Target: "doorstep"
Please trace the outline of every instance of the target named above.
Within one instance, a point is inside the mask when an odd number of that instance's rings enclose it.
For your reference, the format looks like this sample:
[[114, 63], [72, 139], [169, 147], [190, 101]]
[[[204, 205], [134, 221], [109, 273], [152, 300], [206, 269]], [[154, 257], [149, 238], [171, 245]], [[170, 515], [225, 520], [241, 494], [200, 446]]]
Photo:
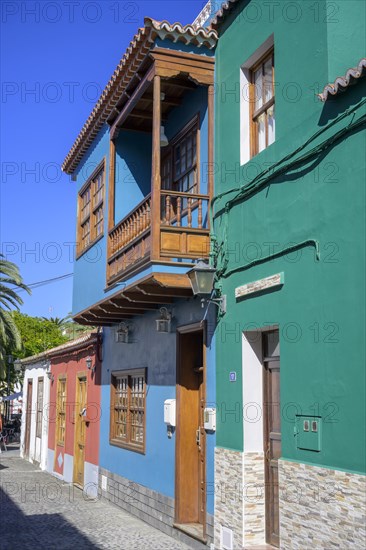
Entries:
[[207, 543], [207, 539], [203, 535], [203, 528], [202, 524], [197, 523], [179, 524], [175, 523], [174, 522], [173, 527], [179, 530], [197, 540], [205, 544]]

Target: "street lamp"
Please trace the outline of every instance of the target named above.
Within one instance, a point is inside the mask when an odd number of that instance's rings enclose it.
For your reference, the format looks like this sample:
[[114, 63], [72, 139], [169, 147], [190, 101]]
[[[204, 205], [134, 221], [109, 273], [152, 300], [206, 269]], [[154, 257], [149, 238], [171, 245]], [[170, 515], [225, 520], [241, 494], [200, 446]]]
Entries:
[[205, 303], [213, 303], [217, 305], [219, 309], [219, 313], [224, 314], [226, 313], [226, 295], [224, 295], [214, 299], [210, 298], [204, 298], [203, 296], [210, 294], [212, 297], [215, 292], [214, 284], [216, 272], [215, 268], [209, 265], [201, 259], [193, 268], [187, 272], [194, 295], [202, 296], [201, 301], [203, 308]]
[[211, 294], [214, 286], [214, 281], [216, 270], [210, 266], [202, 260], [200, 260], [194, 266], [187, 274], [190, 280], [190, 281], [194, 295], [198, 295]]

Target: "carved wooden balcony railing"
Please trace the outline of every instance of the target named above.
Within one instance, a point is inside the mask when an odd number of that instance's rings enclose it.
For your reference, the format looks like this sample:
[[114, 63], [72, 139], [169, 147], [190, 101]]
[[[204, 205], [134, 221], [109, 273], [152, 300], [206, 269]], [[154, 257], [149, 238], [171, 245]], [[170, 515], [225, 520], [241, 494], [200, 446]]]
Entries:
[[160, 257], [185, 258], [190, 259], [207, 256], [209, 251], [209, 233], [207, 220], [209, 199], [209, 195], [196, 194], [166, 190], [160, 190], [161, 206], [160, 241]]
[[[160, 219], [151, 219], [152, 198], [150, 194], [131, 212], [109, 232], [107, 279], [108, 285], [121, 278], [126, 277], [141, 269], [147, 264], [154, 261], [167, 262], [176, 262], [184, 260], [189, 263], [190, 260], [207, 256], [209, 251], [209, 232], [207, 219], [208, 215], [209, 199], [208, 195], [179, 192], [168, 190], [161, 190], [156, 200], [160, 200]], [[152, 250], [152, 235], [156, 236], [159, 246], [158, 255], [153, 255]]]
[[109, 232], [108, 262], [107, 275], [108, 282], [133, 267], [137, 264], [142, 263], [150, 256], [151, 222], [151, 196], [150, 194], [139, 203], [135, 209], [131, 212]]

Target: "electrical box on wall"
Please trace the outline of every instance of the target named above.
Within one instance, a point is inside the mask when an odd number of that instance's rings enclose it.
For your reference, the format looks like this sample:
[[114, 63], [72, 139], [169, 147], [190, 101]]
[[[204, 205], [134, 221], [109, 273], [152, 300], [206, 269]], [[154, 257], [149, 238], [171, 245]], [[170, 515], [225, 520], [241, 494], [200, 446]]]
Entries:
[[300, 415], [296, 415], [296, 420], [295, 433], [297, 440], [297, 448], [316, 452], [321, 452], [322, 417], [316, 417]]
[[168, 425], [174, 427], [176, 426], [176, 400], [174, 399], [168, 399], [164, 401], [164, 422]]
[[205, 408], [204, 411], [204, 429], [208, 431], [216, 431], [216, 409], [214, 408]]

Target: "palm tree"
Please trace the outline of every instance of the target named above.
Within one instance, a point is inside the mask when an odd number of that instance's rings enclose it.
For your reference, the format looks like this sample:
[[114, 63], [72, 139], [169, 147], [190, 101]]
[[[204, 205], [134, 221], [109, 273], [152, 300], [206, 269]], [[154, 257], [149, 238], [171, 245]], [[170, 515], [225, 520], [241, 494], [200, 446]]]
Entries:
[[49, 317], [51, 318], [43, 317], [42, 318], [43, 320], [48, 321], [54, 324], [59, 327], [62, 327], [65, 323], [67, 318]]
[[[0, 371], [3, 370], [5, 359], [5, 348], [16, 350], [20, 348], [21, 344], [21, 339], [19, 331], [15, 323], [11, 313], [12, 307], [19, 310], [19, 306], [23, 304], [23, 300], [16, 291], [23, 290], [31, 294], [30, 288], [24, 284], [17, 265], [9, 261], [5, 260], [4, 255], [0, 254]], [[14, 289], [7, 285], [13, 285]]]

